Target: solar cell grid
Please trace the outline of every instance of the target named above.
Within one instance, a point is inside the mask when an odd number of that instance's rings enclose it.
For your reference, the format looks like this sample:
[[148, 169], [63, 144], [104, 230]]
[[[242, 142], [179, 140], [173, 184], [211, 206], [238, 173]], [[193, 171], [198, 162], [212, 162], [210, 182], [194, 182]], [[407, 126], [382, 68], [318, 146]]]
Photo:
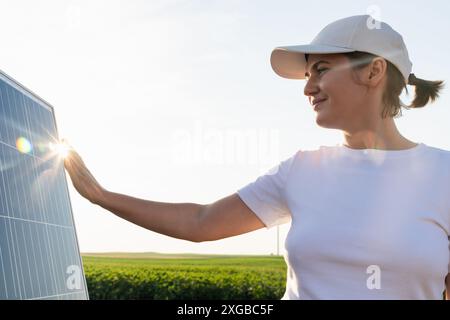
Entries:
[[88, 299], [88, 294], [77, 239], [62, 158], [52, 150], [49, 144], [59, 142], [53, 108], [43, 100], [2, 72], [0, 72], [0, 291], [0, 299]]

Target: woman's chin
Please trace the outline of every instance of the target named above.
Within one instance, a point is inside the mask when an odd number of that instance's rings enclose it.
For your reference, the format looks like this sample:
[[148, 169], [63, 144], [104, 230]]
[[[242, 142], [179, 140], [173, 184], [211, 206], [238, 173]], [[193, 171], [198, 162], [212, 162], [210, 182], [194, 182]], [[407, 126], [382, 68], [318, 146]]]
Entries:
[[322, 127], [327, 128], [331, 128], [331, 124], [327, 122], [327, 120], [326, 111], [323, 109], [316, 111], [316, 124]]

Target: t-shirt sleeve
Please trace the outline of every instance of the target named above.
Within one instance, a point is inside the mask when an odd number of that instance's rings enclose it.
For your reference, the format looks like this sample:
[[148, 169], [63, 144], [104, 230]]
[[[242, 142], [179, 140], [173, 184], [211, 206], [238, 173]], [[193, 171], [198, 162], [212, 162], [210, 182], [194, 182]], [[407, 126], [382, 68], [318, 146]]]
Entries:
[[291, 214], [287, 203], [284, 190], [291, 167], [297, 154], [281, 162], [268, 171], [264, 174], [260, 176], [254, 181], [238, 189], [237, 193], [242, 200], [259, 218], [266, 226], [267, 229], [277, 225], [289, 222], [291, 218]]

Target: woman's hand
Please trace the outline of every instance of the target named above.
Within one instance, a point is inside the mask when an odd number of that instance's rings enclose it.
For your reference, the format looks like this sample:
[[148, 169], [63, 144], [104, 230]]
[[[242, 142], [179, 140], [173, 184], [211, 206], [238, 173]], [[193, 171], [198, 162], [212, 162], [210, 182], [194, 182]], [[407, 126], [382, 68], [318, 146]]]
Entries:
[[83, 197], [87, 199], [94, 204], [98, 204], [104, 196], [106, 190], [99, 184], [91, 173], [87, 168], [79, 154], [63, 139], [62, 141], [67, 145], [68, 149], [68, 153], [64, 160], [64, 164], [65, 168], [69, 174], [73, 184], [75, 188]]

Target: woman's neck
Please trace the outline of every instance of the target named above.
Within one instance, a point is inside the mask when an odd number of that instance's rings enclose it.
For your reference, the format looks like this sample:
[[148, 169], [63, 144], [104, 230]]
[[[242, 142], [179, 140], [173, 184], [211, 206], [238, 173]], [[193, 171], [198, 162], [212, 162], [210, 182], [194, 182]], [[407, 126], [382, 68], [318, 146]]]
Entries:
[[379, 121], [377, 124], [372, 126], [372, 128], [365, 128], [356, 130], [352, 132], [344, 131], [344, 145], [350, 148], [357, 149], [368, 149], [391, 150], [402, 150], [412, 148], [418, 145], [402, 136], [398, 130], [393, 119], [394, 118], [387, 118]]

